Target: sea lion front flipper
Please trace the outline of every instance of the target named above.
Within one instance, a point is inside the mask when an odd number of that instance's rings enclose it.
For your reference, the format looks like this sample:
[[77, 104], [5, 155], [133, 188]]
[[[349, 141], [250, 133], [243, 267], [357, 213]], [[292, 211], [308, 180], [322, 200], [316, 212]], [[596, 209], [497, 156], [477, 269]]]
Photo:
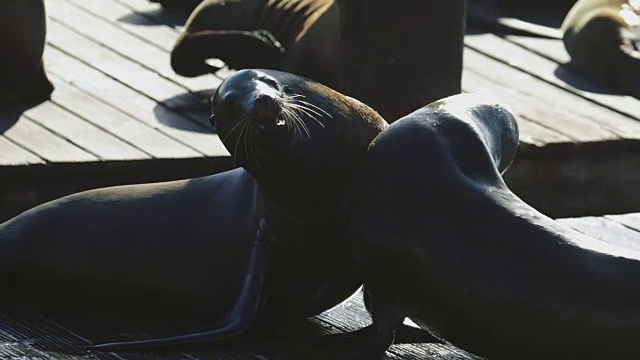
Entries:
[[268, 266], [266, 246], [266, 242], [263, 236], [258, 236], [250, 256], [246, 276], [243, 280], [243, 286], [236, 302], [225, 318], [220, 321], [221, 325], [206, 331], [164, 338], [137, 341], [108, 343], [89, 346], [88, 350], [108, 351], [139, 348], [159, 347], [211, 342], [225, 340], [238, 335], [248, 329], [260, 310], [265, 298], [263, 290], [264, 281]]
[[400, 306], [391, 301], [386, 301], [386, 297], [377, 297], [371, 296], [371, 287], [365, 287], [365, 299], [372, 318], [372, 324], [352, 332], [332, 335], [326, 335], [309, 339], [305, 342], [304, 346], [313, 348], [313, 353], [327, 353], [326, 358], [337, 360], [379, 360], [394, 341], [396, 330], [401, 327], [406, 315]]
[[284, 49], [271, 33], [264, 30], [252, 31], [230, 30], [207, 30], [184, 34], [178, 41], [171, 54], [171, 66], [177, 74], [189, 77], [194, 77], [218, 70], [206, 64], [205, 60], [212, 58], [218, 58], [226, 63], [228, 67], [233, 69], [256, 68], [276, 69], [280, 68], [284, 60]]

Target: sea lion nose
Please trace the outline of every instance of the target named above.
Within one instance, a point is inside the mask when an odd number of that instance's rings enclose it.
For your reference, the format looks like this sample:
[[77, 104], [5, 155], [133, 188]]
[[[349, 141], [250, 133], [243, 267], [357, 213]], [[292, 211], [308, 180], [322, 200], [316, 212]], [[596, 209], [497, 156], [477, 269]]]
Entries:
[[277, 101], [272, 95], [266, 94], [261, 93], [261, 94], [256, 95], [252, 102], [250, 109], [251, 109], [251, 118], [260, 123], [263, 123], [273, 121], [277, 118], [279, 111], [279, 105]]

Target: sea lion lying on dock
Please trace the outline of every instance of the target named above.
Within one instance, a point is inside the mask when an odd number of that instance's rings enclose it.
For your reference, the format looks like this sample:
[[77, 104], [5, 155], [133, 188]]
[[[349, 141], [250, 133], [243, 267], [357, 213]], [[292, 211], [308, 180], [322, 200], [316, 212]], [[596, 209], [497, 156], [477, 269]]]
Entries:
[[171, 63], [175, 72], [184, 76], [197, 76], [217, 70], [204, 62], [210, 58], [219, 58], [231, 68], [237, 69], [258, 67], [263, 68], [276, 69], [309, 77], [328, 86], [335, 87], [339, 45], [339, 10], [333, 0], [204, 0], [191, 14], [171, 54]]
[[238, 335], [257, 324], [305, 318], [328, 309], [351, 295], [361, 285], [352, 272], [351, 254], [341, 210], [343, 192], [356, 162], [363, 156], [370, 141], [387, 125], [379, 115], [367, 106], [309, 79], [277, 71], [261, 70], [243, 70], [229, 77], [219, 87], [213, 100], [213, 120], [225, 145], [241, 168], [201, 178], [161, 183], [120, 186], [81, 192], [38, 206], [0, 225], [0, 275], [5, 286], [26, 286], [27, 290], [46, 294], [49, 302], [55, 295], [70, 301], [88, 301], [97, 306], [146, 313], [150, 311], [202, 310], [216, 327], [203, 332], [154, 340], [109, 344], [95, 348], [106, 350], [222, 340]]
[[354, 176], [348, 203], [350, 233], [353, 238], [359, 266], [362, 270], [373, 324], [353, 334], [326, 339], [336, 341], [343, 353], [359, 359], [379, 359], [393, 339], [393, 333], [406, 316], [438, 338], [477, 355], [493, 359], [530, 359], [611, 358], [624, 357], [636, 350], [640, 327], [640, 254], [638, 247], [623, 247], [584, 235], [541, 214], [522, 201], [507, 188], [501, 176], [512, 160], [518, 145], [518, 129], [513, 115], [499, 104], [469, 95], [460, 95], [438, 101], [395, 122], [372, 142], [363, 165]]
[[572, 58], [569, 65], [585, 75], [616, 88], [627, 94], [640, 98], [640, 0], [579, 0], [566, 17], [562, 26], [564, 33], [563, 39], [565, 47]]

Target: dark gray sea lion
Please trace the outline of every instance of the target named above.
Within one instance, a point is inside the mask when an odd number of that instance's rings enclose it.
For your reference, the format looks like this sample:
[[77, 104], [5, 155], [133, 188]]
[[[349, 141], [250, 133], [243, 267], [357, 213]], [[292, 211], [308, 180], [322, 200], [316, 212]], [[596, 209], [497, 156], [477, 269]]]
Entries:
[[373, 1], [351, 0], [337, 0], [340, 6], [340, 83], [339, 90], [364, 102], [376, 110], [386, 119], [392, 121], [428, 103], [444, 97], [460, 93], [462, 68], [463, 38], [465, 31], [466, 0], [446, 0], [397, 1], [379, 0]]
[[224, 61], [229, 67], [237, 69], [256, 67], [276, 69], [306, 76], [331, 87], [336, 83], [339, 45], [339, 10], [333, 0], [204, 0], [192, 13], [172, 52], [171, 59], [173, 69], [179, 74], [185, 76], [198, 76], [216, 70], [204, 62], [210, 58], [218, 58]]
[[243, 332], [256, 324], [305, 318], [334, 306], [356, 290], [360, 284], [351, 273], [351, 253], [344, 248], [346, 225], [341, 215], [342, 196], [355, 163], [363, 156], [369, 143], [386, 125], [383, 119], [367, 106], [308, 79], [290, 74], [265, 70], [245, 70], [232, 75], [221, 84], [213, 100], [213, 120], [225, 145], [242, 168], [202, 178], [164, 183], [123, 186], [88, 191], [65, 197], [34, 208], [0, 225], [0, 274], [19, 284], [37, 283], [35, 290], [66, 285], [67, 291], [46, 292], [49, 297], [59, 295], [72, 302], [79, 295], [112, 306], [144, 312], [152, 308], [167, 312], [200, 309], [211, 314], [214, 328], [198, 333], [155, 340], [110, 344], [97, 348], [106, 350], [222, 340]]
[[608, 84], [634, 97], [640, 98], [640, 0], [579, 0], [565, 18], [562, 28], [564, 32], [564, 45], [571, 57], [570, 66], [582, 73], [603, 83]]
[[43, 67], [42, 56], [44, 50], [46, 34], [46, 23], [45, 8], [43, 0], [2, 0], [0, 4], [0, 110], [15, 105], [45, 100], [52, 93], [53, 87], [46, 75]]
[[374, 324], [360, 331], [360, 352], [376, 359], [391, 340], [395, 329], [406, 316], [441, 339], [475, 354], [493, 359], [521, 359], [620, 358], [635, 351], [640, 330], [640, 248], [625, 248], [589, 237], [562, 225], [531, 208], [508, 189], [501, 176], [515, 154], [518, 143], [518, 130], [512, 114], [500, 105], [464, 94], [434, 103], [395, 122], [372, 142], [363, 166], [355, 177], [350, 198], [350, 232], [354, 238], [359, 263], [362, 268]]

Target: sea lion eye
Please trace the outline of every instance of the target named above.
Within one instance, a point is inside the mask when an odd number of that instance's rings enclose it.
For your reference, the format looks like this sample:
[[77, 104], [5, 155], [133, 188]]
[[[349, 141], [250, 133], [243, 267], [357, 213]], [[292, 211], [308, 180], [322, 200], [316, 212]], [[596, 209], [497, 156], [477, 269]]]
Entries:
[[259, 80], [272, 87], [278, 90], [280, 90], [280, 87], [278, 82], [274, 79], [270, 77], [266, 76], [259, 76], [258, 79]]

